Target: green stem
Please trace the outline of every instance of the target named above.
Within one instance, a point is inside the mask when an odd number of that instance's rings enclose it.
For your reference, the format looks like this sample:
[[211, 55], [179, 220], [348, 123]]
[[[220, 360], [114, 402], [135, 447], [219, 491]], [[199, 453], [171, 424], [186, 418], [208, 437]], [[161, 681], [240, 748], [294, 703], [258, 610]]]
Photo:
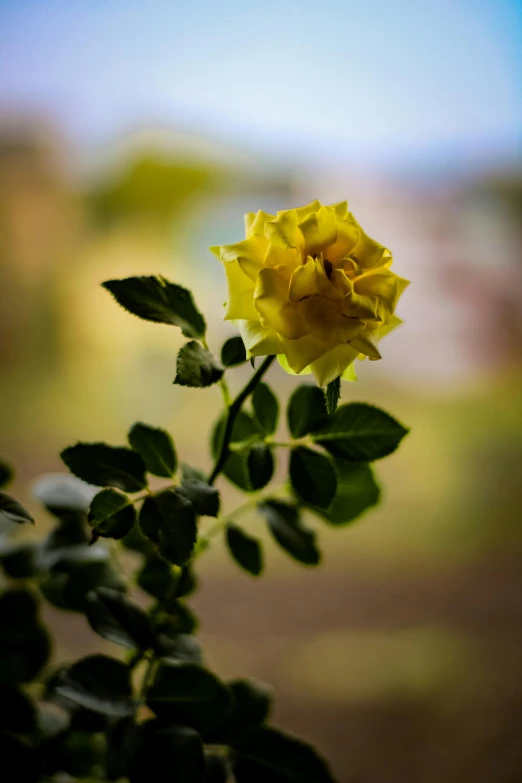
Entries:
[[272, 363], [276, 357], [273, 355], [265, 357], [265, 359], [243, 389], [229, 406], [225, 427], [221, 442], [219, 453], [212, 471], [208, 480], [208, 484], [213, 484], [223, 468], [230, 453], [230, 441], [234, 424], [243, 404], [246, 399], [252, 392]]

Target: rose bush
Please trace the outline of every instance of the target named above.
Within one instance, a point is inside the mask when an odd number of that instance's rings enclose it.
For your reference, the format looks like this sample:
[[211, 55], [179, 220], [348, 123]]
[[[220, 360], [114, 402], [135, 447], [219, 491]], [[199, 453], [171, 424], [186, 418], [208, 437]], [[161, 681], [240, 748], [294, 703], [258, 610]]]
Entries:
[[380, 359], [379, 341], [403, 322], [395, 314], [397, 302], [409, 282], [391, 271], [392, 256], [389, 250], [368, 236], [348, 210], [347, 201], [325, 207], [315, 201], [306, 206], [278, 212], [276, 216], [260, 211], [245, 215], [246, 239], [234, 244], [210, 248], [224, 264], [228, 283], [228, 296], [225, 318], [237, 323], [249, 357], [277, 354], [283, 367], [293, 373], [312, 372], [320, 385], [326, 385], [340, 376], [346, 380], [356, 380], [352, 362], [357, 358]]

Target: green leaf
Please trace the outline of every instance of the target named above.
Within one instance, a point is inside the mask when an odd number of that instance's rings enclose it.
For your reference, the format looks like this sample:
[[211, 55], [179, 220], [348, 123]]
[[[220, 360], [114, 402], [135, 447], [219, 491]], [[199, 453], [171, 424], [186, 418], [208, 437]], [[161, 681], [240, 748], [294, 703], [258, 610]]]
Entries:
[[267, 720], [270, 710], [272, 698], [272, 691], [265, 683], [252, 679], [235, 679], [227, 683], [234, 696], [234, 706], [232, 710], [212, 733], [208, 741], [212, 744], [231, 744], [238, 740], [249, 730], [263, 723]]
[[201, 388], [211, 386], [220, 380], [223, 375], [224, 370], [209, 351], [196, 341], [191, 341], [183, 346], [179, 351], [176, 364], [177, 373], [175, 378], [174, 383], [178, 385], [196, 388]]
[[177, 491], [191, 502], [196, 513], [201, 516], [217, 517], [220, 509], [220, 498], [219, 491], [204, 480], [189, 478], [184, 478]]
[[287, 410], [287, 417], [289, 430], [294, 438], [299, 438], [309, 433], [322, 426], [328, 419], [324, 394], [319, 387], [310, 385], [301, 385], [294, 392], [290, 398]]
[[156, 624], [156, 629], [159, 634], [172, 638], [180, 634], [193, 634], [197, 629], [199, 624], [196, 616], [184, 602], [177, 600], [170, 603], [168, 610], [168, 614], [162, 614]]
[[38, 617], [38, 607], [34, 596], [30, 591], [19, 589], [14, 589], [3, 592], [0, 596], [0, 685], [15, 685], [32, 680], [37, 675], [47, 662], [50, 654], [50, 641], [46, 630], [40, 623]]
[[234, 765], [234, 772], [236, 783], [264, 783], [268, 780], [272, 783], [336, 783], [325, 761], [311, 746], [276, 729], [266, 726], [261, 726], [248, 732], [235, 747], [238, 751]]
[[233, 698], [230, 690], [214, 674], [200, 666], [191, 663], [177, 662], [167, 662], [160, 664], [153, 682], [147, 693], [147, 704], [152, 711], [161, 718], [172, 722], [181, 723], [200, 731], [210, 730], [221, 721], [233, 704]]
[[226, 541], [230, 552], [233, 558], [241, 567], [254, 576], [258, 576], [262, 573], [263, 567], [263, 559], [261, 546], [258, 540], [248, 535], [240, 528], [232, 524], [228, 524], [226, 530]]
[[39, 757], [33, 747], [24, 739], [8, 734], [0, 734], [0, 756], [3, 770], [10, 776], [15, 775], [10, 779], [19, 783], [38, 783], [41, 779], [41, 763]]
[[87, 598], [86, 615], [89, 624], [95, 633], [110, 641], [128, 648], [144, 650], [154, 647], [155, 643], [155, 637], [150, 619], [147, 613], [121, 593], [107, 588], [99, 588], [95, 591], [90, 593]]
[[29, 697], [19, 688], [7, 685], [0, 688], [0, 733], [7, 732], [15, 734], [32, 734], [36, 728], [36, 711], [34, 705]]
[[62, 774], [67, 772], [67, 778], [71, 775], [75, 779], [80, 778], [84, 780], [91, 777], [104, 761], [105, 749], [105, 742], [101, 735], [79, 731], [69, 730], [61, 733], [45, 744], [41, 751], [42, 758], [47, 773], [57, 772]]
[[60, 456], [66, 465], [73, 474], [90, 484], [97, 486], [111, 486], [132, 493], [144, 489], [147, 485], [145, 474], [145, 464], [141, 456], [133, 450], [123, 447], [113, 447], [103, 443], [79, 443], [62, 451]]
[[73, 538], [87, 542], [90, 536], [86, 526], [88, 509], [97, 489], [69, 473], [54, 473], [41, 476], [33, 485], [32, 490], [34, 497], [53, 515], [64, 525], [57, 528], [57, 538], [63, 537], [68, 539], [68, 543], [74, 543]]
[[[228, 458], [223, 471], [224, 475], [234, 484], [245, 491], [252, 491], [249, 474], [246, 452], [232, 452]], [[253, 418], [244, 411], [240, 411], [234, 423], [230, 443], [238, 443], [248, 440], [256, 436], [261, 440], [263, 436]], [[221, 417], [217, 422], [213, 431], [211, 445], [213, 457], [216, 459], [225, 425], [225, 418]]]
[[171, 781], [177, 783], [205, 783], [205, 760], [202, 740], [197, 732], [186, 726], [166, 726], [154, 719], [141, 725], [136, 746], [136, 751], [128, 770], [129, 783], [160, 783], [160, 781]]
[[24, 523], [29, 522], [34, 524], [34, 519], [23, 506], [10, 496], [0, 491], [0, 520], [4, 519], [9, 522], [20, 523]]
[[332, 461], [325, 455], [307, 448], [300, 446], [291, 450], [289, 472], [292, 486], [298, 497], [305, 502], [320, 508], [328, 508], [335, 495], [337, 487], [337, 477]]
[[140, 527], [145, 536], [154, 543], [162, 557], [176, 565], [182, 565], [190, 559], [197, 538], [196, 514], [192, 504], [176, 490], [170, 489], [146, 498], [141, 509], [139, 519]]
[[140, 587], [150, 595], [160, 600], [171, 593], [176, 584], [177, 578], [173, 571], [173, 566], [165, 560], [159, 557], [152, 557], [147, 560], [137, 576], [137, 582]]
[[40, 583], [40, 589], [45, 598], [56, 607], [72, 611], [85, 612], [88, 593], [100, 587], [105, 587], [121, 591], [125, 589], [125, 580], [123, 575], [115, 571], [110, 561], [110, 553], [105, 546], [98, 545], [90, 546], [84, 545], [70, 547], [66, 549], [50, 551], [47, 564], [52, 568], [47, 578]]
[[282, 548], [295, 559], [305, 565], [316, 565], [320, 562], [321, 556], [316, 546], [315, 539], [315, 533], [305, 525], [300, 518], [299, 510], [296, 505], [275, 499], [270, 499], [259, 503], [257, 508], [267, 522], [271, 533]]
[[328, 384], [325, 391], [325, 398], [327, 411], [329, 415], [334, 414], [337, 409], [339, 400], [341, 395], [341, 384], [340, 377], [337, 377], [336, 379]]
[[107, 281], [102, 284], [122, 307], [131, 313], [143, 319], [155, 322], [170, 324], [180, 327], [185, 336], [191, 338], [200, 338], [205, 335], [206, 325], [203, 316], [195, 306], [191, 292], [179, 285], [170, 282], [160, 276], [144, 276]]
[[189, 634], [176, 634], [172, 636], [163, 633], [159, 635], [157, 651], [162, 659], [200, 664], [202, 663], [202, 652], [201, 647], [195, 637]]
[[224, 344], [221, 350], [221, 361], [224, 367], [232, 367], [237, 366], [247, 361], [246, 350], [242, 338], [239, 336], [235, 336], [228, 339]]
[[342, 525], [350, 523], [364, 512], [378, 503], [380, 495], [379, 487], [375, 480], [371, 466], [366, 463], [358, 463], [336, 460], [335, 465], [338, 477], [338, 486], [335, 498], [328, 510], [317, 510], [328, 522], [334, 525]]
[[39, 552], [40, 554], [40, 544], [32, 543], [5, 545], [0, 548], [0, 562], [6, 575], [14, 579], [23, 579], [37, 576], [40, 571]]
[[168, 478], [172, 477], [177, 467], [177, 458], [172, 438], [165, 430], [140, 423], [135, 423], [127, 435], [130, 446], [141, 455], [145, 463], [147, 472], [157, 476]]
[[247, 465], [250, 488], [255, 491], [262, 489], [269, 483], [272, 478], [274, 471], [274, 462], [272, 453], [270, 448], [265, 444], [254, 444], [247, 454]]
[[134, 526], [136, 519], [136, 509], [130, 502], [128, 497], [113, 489], [104, 489], [93, 498], [89, 512], [89, 523], [99, 536], [120, 539], [126, 536]]
[[252, 404], [256, 421], [259, 425], [259, 429], [266, 435], [270, 435], [276, 432], [279, 414], [279, 404], [275, 395], [267, 384], [260, 382], [255, 388], [252, 397]]
[[63, 671], [54, 689], [56, 694], [78, 705], [109, 716], [122, 717], [133, 714], [136, 706], [132, 699], [132, 690], [129, 667], [122, 662], [104, 655], [92, 655], [81, 659]]
[[13, 476], [13, 471], [11, 467], [6, 463], [0, 460], [0, 488], [5, 486], [12, 480]]
[[327, 424], [313, 434], [314, 440], [335, 456], [352, 461], [371, 461], [385, 457], [395, 451], [403, 437], [409, 431], [388, 414], [376, 407], [362, 403], [350, 403], [340, 407]]

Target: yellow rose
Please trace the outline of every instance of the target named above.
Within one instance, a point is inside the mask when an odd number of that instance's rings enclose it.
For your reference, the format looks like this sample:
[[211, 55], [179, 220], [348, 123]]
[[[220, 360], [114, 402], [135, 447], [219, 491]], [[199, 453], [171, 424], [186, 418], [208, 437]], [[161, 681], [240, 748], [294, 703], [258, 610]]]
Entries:
[[228, 283], [228, 296], [225, 319], [237, 322], [249, 356], [277, 355], [283, 367], [292, 373], [313, 372], [320, 385], [326, 385], [340, 376], [347, 380], [356, 380], [352, 365], [356, 358], [380, 359], [379, 340], [403, 322], [394, 314], [398, 299], [409, 282], [390, 271], [392, 260], [390, 251], [367, 236], [349, 211], [345, 202], [326, 207], [315, 201], [304, 207], [278, 212], [277, 217], [261, 211], [245, 215], [246, 239], [234, 244], [210, 248], [224, 264]]

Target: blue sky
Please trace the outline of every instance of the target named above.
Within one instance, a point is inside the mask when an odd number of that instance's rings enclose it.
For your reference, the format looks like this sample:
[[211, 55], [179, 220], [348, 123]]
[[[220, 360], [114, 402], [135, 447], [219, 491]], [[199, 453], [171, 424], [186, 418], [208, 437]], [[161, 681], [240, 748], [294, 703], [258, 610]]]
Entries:
[[19, 108], [54, 116], [75, 139], [89, 142], [106, 139], [123, 128], [150, 122], [178, 125], [266, 151], [315, 150], [319, 154], [333, 152], [352, 157], [413, 159], [442, 150], [512, 155], [522, 135], [522, 3], [511, 0], [289, 0], [257, 2], [245, 0], [55, 0], [0, 0], [0, 108]]

